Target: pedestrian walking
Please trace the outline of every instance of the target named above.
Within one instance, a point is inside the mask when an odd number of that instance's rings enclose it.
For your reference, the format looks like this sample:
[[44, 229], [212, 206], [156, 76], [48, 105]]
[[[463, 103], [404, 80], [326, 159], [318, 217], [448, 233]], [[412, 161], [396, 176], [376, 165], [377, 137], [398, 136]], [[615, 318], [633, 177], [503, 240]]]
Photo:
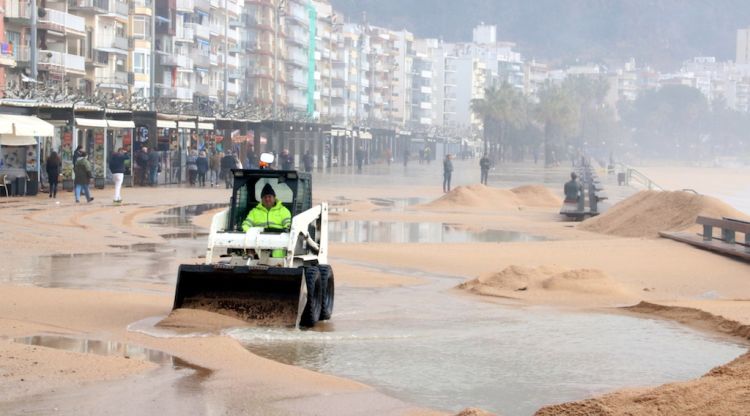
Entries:
[[310, 172], [312, 171], [314, 162], [313, 157], [310, 151], [311, 150], [306, 150], [306, 151], [303, 156], [303, 164], [305, 171], [306, 172]]
[[146, 186], [147, 182], [148, 170], [147, 170], [149, 158], [148, 150], [149, 150], [147, 146], [142, 146], [138, 152], [135, 157], [136, 166], [135, 168], [136, 172], [137, 184], [140, 186]]
[[221, 162], [221, 175], [225, 182], [225, 188], [231, 188], [233, 181], [233, 176], [231, 170], [236, 168], [236, 160], [233, 154], [228, 150], [226, 154], [222, 157]]
[[451, 180], [453, 168], [452, 159], [452, 155], [447, 153], [443, 161], [443, 174], [444, 178], [443, 183], [443, 192], [445, 193], [450, 192], [451, 188]]
[[45, 167], [48, 178], [49, 188], [49, 198], [56, 198], [58, 179], [60, 172], [62, 163], [60, 158], [57, 152], [53, 151], [47, 159], [46, 162]]
[[281, 166], [281, 170], [293, 170], [294, 166], [294, 162], [293, 158], [290, 154], [288, 149], [283, 149], [279, 157]]
[[489, 169], [490, 169], [491, 165], [490, 159], [488, 158], [486, 153], [485, 152], [479, 162], [481, 174], [480, 182], [485, 185], [487, 185], [487, 181]]
[[356, 156], [357, 168], [359, 173], [361, 173], [365, 157], [365, 152], [362, 146], [359, 146], [356, 151], [355, 158]]
[[121, 147], [115, 152], [111, 153], [108, 163], [109, 168], [112, 174], [114, 185], [115, 187], [113, 201], [115, 203], [122, 203], [121, 190], [124, 178], [125, 167], [125, 163], [128, 157], [125, 149]]
[[221, 159], [223, 156], [222, 152], [214, 151], [209, 160], [210, 176], [211, 186], [217, 186], [220, 177], [221, 165]]
[[80, 196], [82, 192], [86, 197], [88, 203], [95, 199], [90, 195], [89, 184], [93, 176], [93, 169], [91, 164], [86, 157], [86, 152], [81, 149], [81, 153], [74, 167], [75, 181], [74, 179], [75, 187], [75, 199], [76, 203], [80, 203]]
[[161, 158], [159, 152], [154, 150], [150, 152], [147, 164], [148, 168], [149, 178], [149, 184], [152, 186], [158, 186], [158, 174], [161, 170]]
[[190, 150], [188, 156], [186, 160], [187, 169], [188, 173], [188, 179], [190, 186], [195, 186], [198, 173], [198, 168], [197, 163], [198, 155], [196, 150]]
[[201, 151], [198, 156], [196, 160], [198, 180], [200, 186], [205, 188], [206, 177], [209, 167], [209, 162], [207, 157], [205, 151]]

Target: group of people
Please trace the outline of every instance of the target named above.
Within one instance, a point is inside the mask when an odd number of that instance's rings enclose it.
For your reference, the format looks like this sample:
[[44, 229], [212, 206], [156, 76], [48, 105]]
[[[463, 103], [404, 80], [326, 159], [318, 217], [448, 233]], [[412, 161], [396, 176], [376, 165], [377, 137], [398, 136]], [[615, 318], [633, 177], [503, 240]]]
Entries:
[[[451, 182], [453, 170], [453, 155], [449, 153], [443, 158], [443, 192], [446, 193], [451, 191]], [[488, 173], [492, 165], [492, 163], [485, 152], [479, 162], [480, 168], [480, 182], [485, 185], [487, 184]]]

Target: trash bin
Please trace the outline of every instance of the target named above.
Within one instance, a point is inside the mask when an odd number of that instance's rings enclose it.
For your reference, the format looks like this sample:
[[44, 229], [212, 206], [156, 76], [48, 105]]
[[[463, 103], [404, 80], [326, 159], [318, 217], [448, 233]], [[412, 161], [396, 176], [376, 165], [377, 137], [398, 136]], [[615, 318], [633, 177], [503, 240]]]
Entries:
[[17, 196], [22, 196], [26, 195], [26, 178], [25, 176], [23, 177], [18, 177], [14, 179], [14, 195]]
[[36, 196], [39, 190], [39, 180], [37, 172], [27, 172], [28, 178], [26, 189], [26, 195], [31, 196]]

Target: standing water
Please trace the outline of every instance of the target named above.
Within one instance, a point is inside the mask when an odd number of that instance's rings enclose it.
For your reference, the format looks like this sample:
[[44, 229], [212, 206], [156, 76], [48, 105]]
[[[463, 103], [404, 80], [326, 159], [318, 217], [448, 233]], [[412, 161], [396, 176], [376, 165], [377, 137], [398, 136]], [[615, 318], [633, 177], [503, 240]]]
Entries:
[[[505, 415], [530, 415], [543, 405], [581, 399], [625, 387], [654, 385], [697, 377], [713, 367], [729, 361], [744, 352], [744, 347], [724, 339], [712, 338], [669, 322], [605, 313], [564, 313], [552, 308], [511, 306], [479, 301], [448, 290], [464, 279], [448, 276], [418, 276], [429, 279], [430, 284], [410, 287], [366, 289], [342, 286], [338, 288], [333, 320], [309, 331], [270, 329], [239, 329], [228, 332], [253, 352], [281, 362], [357, 380], [379, 388], [391, 395], [417, 404], [454, 412], [469, 406], [476, 406]], [[404, 269], [403, 274], [416, 274]]]

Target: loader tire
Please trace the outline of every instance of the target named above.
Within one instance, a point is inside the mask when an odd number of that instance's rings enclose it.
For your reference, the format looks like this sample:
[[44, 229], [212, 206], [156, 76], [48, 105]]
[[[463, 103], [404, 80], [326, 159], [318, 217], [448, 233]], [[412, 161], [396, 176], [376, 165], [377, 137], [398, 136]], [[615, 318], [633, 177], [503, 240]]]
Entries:
[[321, 312], [319, 320], [328, 320], [331, 318], [333, 310], [335, 289], [334, 288], [334, 276], [332, 268], [328, 265], [319, 265], [321, 280], [323, 291], [321, 307]]
[[305, 267], [305, 274], [307, 290], [307, 302], [300, 321], [300, 326], [307, 327], [313, 327], [319, 319], [321, 312], [322, 297], [323, 293], [321, 280], [320, 271], [317, 267]]

